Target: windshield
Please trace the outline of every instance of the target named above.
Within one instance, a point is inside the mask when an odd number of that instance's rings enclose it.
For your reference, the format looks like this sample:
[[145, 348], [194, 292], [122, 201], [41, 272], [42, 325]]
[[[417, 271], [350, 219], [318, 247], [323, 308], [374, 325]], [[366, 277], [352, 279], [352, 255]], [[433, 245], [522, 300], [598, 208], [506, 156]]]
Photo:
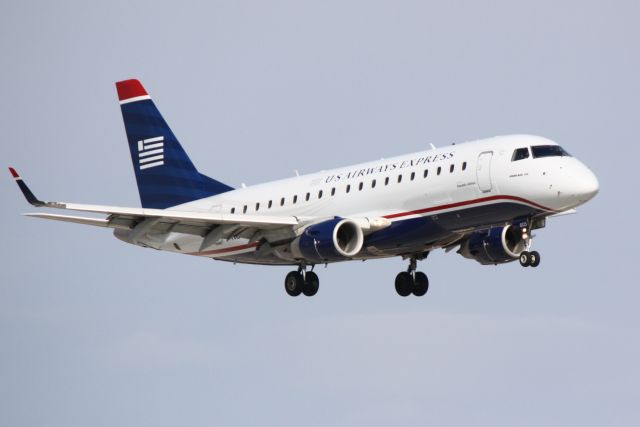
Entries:
[[531, 149], [533, 158], [549, 157], [556, 156], [572, 156], [560, 146], [556, 145], [545, 145], [543, 146], [532, 146]]

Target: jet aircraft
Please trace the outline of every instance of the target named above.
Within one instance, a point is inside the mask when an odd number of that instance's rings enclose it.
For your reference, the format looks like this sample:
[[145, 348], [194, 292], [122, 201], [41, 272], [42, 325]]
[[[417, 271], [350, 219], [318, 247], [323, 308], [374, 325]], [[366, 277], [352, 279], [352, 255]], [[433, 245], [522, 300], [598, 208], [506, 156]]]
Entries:
[[24, 214], [33, 217], [111, 228], [118, 239], [138, 246], [238, 263], [294, 266], [284, 280], [285, 291], [292, 296], [317, 294], [319, 279], [314, 266], [342, 261], [400, 257], [408, 261], [408, 268], [395, 276], [395, 289], [400, 296], [423, 296], [430, 286], [427, 275], [417, 270], [417, 264], [436, 249], [455, 250], [463, 256], [483, 264], [501, 264], [518, 260], [523, 267], [537, 267], [542, 259], [539, 252], [531, 250], [533, 230], [545, 227], [547, 217], [570, 213], [596, 195], [599, 189], [598, 179], [586, 166], [555, 142], [534, 135], [509, 135], [429, 149], [413, 153], [235, 189], [198, 171], [156, 107], [147, 91], [137, 79], [116, 82], [116, 86], [142, 207], [121, 207], [42, 201], [35, 196], [14, 168], [9, 169], [25, 197], [32, 206], [101, 214], [97, 217], [40, 213]]

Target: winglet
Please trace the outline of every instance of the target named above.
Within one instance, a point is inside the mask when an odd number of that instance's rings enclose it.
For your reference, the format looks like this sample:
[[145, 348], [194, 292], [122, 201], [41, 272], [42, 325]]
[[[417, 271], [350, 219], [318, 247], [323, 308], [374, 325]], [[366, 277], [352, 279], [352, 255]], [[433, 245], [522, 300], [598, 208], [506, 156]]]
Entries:
[[18, 173], [13, 167], [9, 167], [9, 170], [23, 194], [27, 200], [31, 205], [39, 207], [44, 206], [48, 203], [38, 200], [32, 192], [24, 182]]

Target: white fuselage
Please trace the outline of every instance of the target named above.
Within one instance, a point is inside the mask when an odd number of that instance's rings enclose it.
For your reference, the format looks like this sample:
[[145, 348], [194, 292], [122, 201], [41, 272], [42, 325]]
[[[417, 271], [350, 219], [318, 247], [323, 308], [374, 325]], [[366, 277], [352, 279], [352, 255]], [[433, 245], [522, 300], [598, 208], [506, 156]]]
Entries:
[[[384, 228], [399, 222], [414, 220], [426, 220], [438, 225], [438, 235], [428, 236], [430, 228], [416, 228], [421, 238], [411, 235], [410, 249], [424, 251], [449, 243], [461, 232], [515, 220], [521, 217], [546, 216], [573, 208], [592, 198], [598, 190], [598, 183], [592, 172], [576, 158], [567, 155], [513, 160], [515, 149], [537, 146], [557, 146], [555, 142], [541, 137], [526, 135], [511, 135], [470, 142], [299, 176], [238, 189], [171, 208], [175, 210], [239, 215], [294, 216], [304, 222], [305, 218], [349, 218], [362, 223], [372, 240], [356, 258], [369, 258], [401, 254], [408, 249], [394, 242], [385, 244]], [[217, 240], [202, 248], [204, 236], [169, 232], [145, 237], [139, 244], [164, 250], [242, 262], [274, 264], [295, 264], [295, 258], [287, 251], [272, 250], [263, 257], [256, 253], [256, 237], [252, 231], [231, 227]], [[272, 241], [285, 241], [293, 237], [290, 231], [279, 236], [277, 229], [269, 236]], [[397, 234], [389, 239], [400, 238]]]

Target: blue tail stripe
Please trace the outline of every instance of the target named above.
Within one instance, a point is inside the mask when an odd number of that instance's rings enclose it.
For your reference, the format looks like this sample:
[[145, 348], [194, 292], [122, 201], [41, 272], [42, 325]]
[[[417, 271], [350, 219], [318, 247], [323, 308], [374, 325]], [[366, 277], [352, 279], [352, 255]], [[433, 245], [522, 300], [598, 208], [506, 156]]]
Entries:
[[121, 108], [142, 206], [150, 208], [163, 209], [222, 193], [234, 188], [199, 173], [151, 99], [122, 104]]

